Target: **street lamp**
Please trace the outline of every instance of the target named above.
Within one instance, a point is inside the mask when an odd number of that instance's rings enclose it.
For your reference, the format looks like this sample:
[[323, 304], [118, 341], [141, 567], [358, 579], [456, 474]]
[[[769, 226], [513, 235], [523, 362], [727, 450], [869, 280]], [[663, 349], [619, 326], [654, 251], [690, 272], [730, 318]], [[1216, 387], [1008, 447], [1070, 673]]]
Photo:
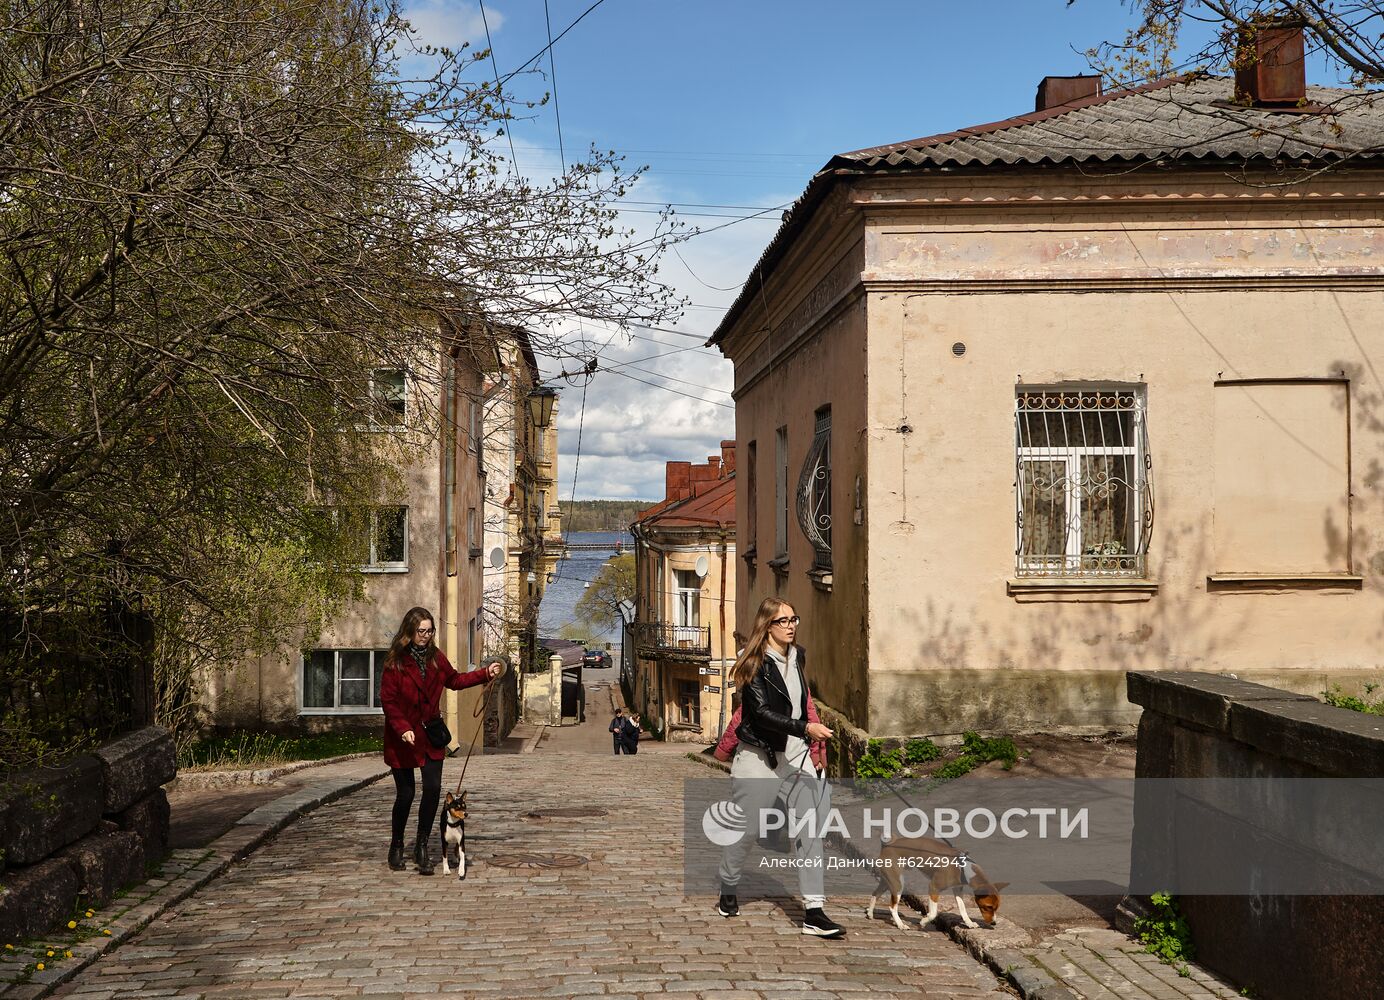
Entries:
[[556, 390], [547, 386], [538, 386], [529, 393], [527, 398], [530, 411], [530, 415], [535, 426], [540, 429], [547, 428], [551, 422], [553, 408], [557, 398]]

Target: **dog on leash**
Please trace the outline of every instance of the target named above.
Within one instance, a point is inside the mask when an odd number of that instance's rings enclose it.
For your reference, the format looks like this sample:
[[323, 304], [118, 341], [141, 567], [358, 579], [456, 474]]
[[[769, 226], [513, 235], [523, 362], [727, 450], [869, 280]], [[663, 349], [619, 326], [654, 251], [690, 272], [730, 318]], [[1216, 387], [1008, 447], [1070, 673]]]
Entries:
[[929, 909], [919, 924], [920, 931], [938, 916], [940, 894], [946, 892], [954, 893], [958, 912], [964, 925], [970, 929], [979, 926], [971, 918], [964, 903], [963, 894], [970, 890], [983, 919], [992, 927], [1001, 902], [1000, 892], [1009, 882], [993, 882], [965, 854], [946, 841], [925, 837], [882, 840], [880, 855], [880, 883], [866, 910], [866, 917], [873, 920], [876, 900], [888, 889], [892, 920], [897, 928], [904, 929], [905, 925], [897, 910], [904, 891], [904, 873], [907, 868], [917, 868], [928, 874]]
[[466, 861], [464, 831], [464, 823], [466, 816], [466, 794], [464, 790], [459, 797], [450, 792], [446, 794], [440, 822], [440, 830], [443, 875], [450, 874], [449, 859], [452, 849], [456, 851], [458, 879], [466, 879]]

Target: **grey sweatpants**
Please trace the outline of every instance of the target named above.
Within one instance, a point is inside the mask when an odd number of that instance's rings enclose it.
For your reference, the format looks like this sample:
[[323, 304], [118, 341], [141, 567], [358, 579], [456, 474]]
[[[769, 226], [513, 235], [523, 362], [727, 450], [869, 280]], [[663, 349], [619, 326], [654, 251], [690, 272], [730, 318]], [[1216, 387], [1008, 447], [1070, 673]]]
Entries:
[[[740, 840], [724, 848], [718, 874], [722, 885], [732, 889], [739, 883], [745, 859], [760, 830], [760, 812], [773, 806], [780, 793], [784, 793], [790, 811], [802, 815], [816, 809], [816, 830], [823, 828], [830, 806], [830, 787], [824, 776], [820, 779], [806, 754], [801, 761], [789, 761], [786, 754], [777, 754], [777, 769], [770, 769], [764, 750], [739, 743], [732, 764], [732, 801], [743, 811], [747, 830]], [[825, 904], [823, 856], [821, 837], [795, 837], [795, 855], [798, 864], [800, 893], [805, 908], [821, 907]]]

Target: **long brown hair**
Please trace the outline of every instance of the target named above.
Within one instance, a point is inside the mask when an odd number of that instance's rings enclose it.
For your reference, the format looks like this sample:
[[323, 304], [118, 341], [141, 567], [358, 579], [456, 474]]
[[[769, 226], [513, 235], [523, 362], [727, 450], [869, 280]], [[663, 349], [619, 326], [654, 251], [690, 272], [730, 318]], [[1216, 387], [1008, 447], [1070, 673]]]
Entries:
[[385, 669], [401, 669], [402, 665], [408, 661], [404, 659], [418, 625], [424, 620], [429, 621], [435, 629], [427, 644], [427, 662], [430, 667], [435, 660], [438, 650], [436, 644], [436, 623], [431, 613], [425, 608], [416, 606], [410, 609], [404, 616], [397, 632], [391, 643], [385, 659]]
[[779, 615], [782, 608], [792, 608], [787, 603], [775, 597], [766, 597], [761, 603], [756, 614], [753, 627], [747, 640], [732, 669], [732, 677], [737, 689], [741, 690], [750, 683], [761, 667], [769, 640], [769, 631], [772, 620]]

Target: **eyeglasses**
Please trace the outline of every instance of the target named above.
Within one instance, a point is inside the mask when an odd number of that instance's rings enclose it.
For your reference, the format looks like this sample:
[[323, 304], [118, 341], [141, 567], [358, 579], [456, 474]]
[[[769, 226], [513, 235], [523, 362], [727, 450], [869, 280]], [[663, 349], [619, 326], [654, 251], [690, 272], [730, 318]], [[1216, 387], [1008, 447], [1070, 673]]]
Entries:
[[415, 635], [431, 635], [435, 633], [435, 628], [420, 628], [415, 629]]
[[770, 625], [777, 626], [783, 627], [788, 626], [797, 626], [801, 620], [800, 616], [783, 617], [771, 620]]

